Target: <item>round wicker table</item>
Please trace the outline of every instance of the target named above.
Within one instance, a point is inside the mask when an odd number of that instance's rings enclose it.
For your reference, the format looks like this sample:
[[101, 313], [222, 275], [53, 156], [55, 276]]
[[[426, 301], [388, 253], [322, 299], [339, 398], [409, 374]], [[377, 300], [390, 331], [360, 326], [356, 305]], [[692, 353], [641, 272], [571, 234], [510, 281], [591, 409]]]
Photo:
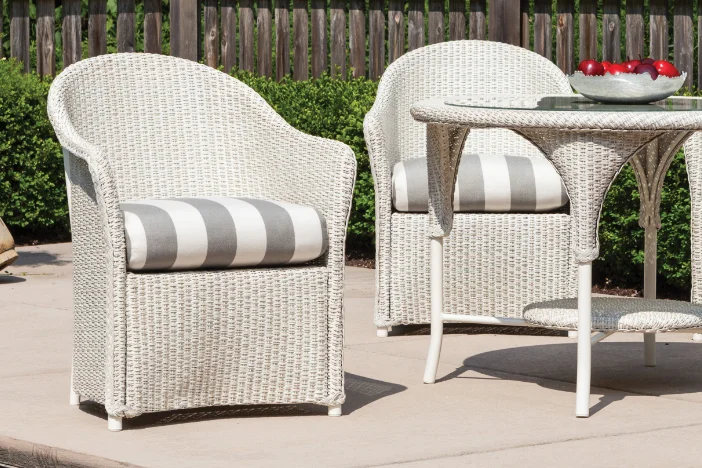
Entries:
[[[644, 160], [649, 153], [649, 166], [655, 163], [664, 172], [676, 152], [692, 133], [702, 129], [702, 99], [674, 98], [648, 105], [612, 105], [596, 103], [578, 95], [546, 96], [527, 96], [483, 95], [474, 97], [429, 99], [417, 103], [410, 108], [414, 119], [427, 124], [427, 149], [429, 192], [429, 235], [431, 243], [431, 340], [424, 378], [427, 384], [435, 381], [441, 347], [444, 321], [461, 321], [459, 316], [443, 314], [443, 238], [451, 232], [453, 217], [453, 195], [457, 169], [465, 140], [471, 128], [507, 128], [521, 135], [543, 151], [560, 174], [568, 192], [573, 223], [571, 239], [574, 257], [578, 264], [578, 296], [573, 308], [578, 332], [578, 361], [576, 395], [576, 417], [589, 417], [591, 344], [614, 330], [599, 327], [594, 330], [604, 332], [592, 338], [592, 261], [600, 255], [597, 231], [601, 208], [608, 188], [626, 162], [631, 159], [639, 179], [648, 169]], [[645, 312], [657, 313], [655, 330], [666, 331], [682, 328], [678, 323], [665, 324], [666, 300], [649, 305]], [[649, 197], [654, 226], [659, 200], [659, 189]], [[547, 313], [541, 308], [539, 326], [549, 326]], [[562, 322], [551, 324], [553, 328], [568, 328]], [[597, 312], [613, 307], [596, 305]], [[563, 305], [561, 311], [567, 311], [567, 305]], [[693, 315], [699, 311], [684, 311]], [[652, 331], [648, 329], [630, 331]]]

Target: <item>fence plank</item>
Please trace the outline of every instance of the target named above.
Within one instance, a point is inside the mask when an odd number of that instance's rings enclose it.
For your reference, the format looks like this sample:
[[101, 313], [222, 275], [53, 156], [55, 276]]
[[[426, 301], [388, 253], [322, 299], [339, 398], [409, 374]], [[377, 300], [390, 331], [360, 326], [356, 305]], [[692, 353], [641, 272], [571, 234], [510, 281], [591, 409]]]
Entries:
[[345, 0], [331, 0], [330, 24], [331, 44], [331, 75], [337, 77], [346, 78], [346, 31]]
[[530, 49], [530, 11], [529, 13], [530, 1], [528, 0], [521, 0], [520, 9], [520, 27], [521, 35], [520, 44], [523, 48]]
[[204, 63], [210, 67], [217, 68], [219, 64], [219, 42], [218, 15], [218, 0], [203, 0], [204, 32]]
[[534, 5], [534, 51], [552, 61], [552, 30], [551, 26], [552, 8], [552, 4], [551, 0], [535, 0]]
[[162, 23], [161, 0], [144, 0], [144, 51], [149, 53], [162, 54]]
[[385, 31], [385, 21], [383, 9], [383, 0], [370, 0], [369, 7], [369, 77], [373, 80], [377, 79], [383, 74], [385, 63], [385, 41], [384, 37]]
[[691, 89], [692, 85], [693, 63], [693, 36], [694, 32], [692, 19], [693, 11], [692, 0], [675, 0], [674, 5], [674, 63], [676, 67], [681, 73], [686, 72], [687, 76], [684, 85]]
[[4, 33], [3, 31], [4, 19], [3, 13], [4, 9], [3, 0], [0, 0], [0, 58], [1, 60], [4, 56], [3, 41]]
[[254, 23], [253, 0], [239, 0], [239, 69], [254, 72]]
[[231, 73], [231, 70], [236, 67], [236, 24], [237, 22], [235, 4], [237, 0], [222, 0], [221, 5], [221, 59], [224, 72]]
[[10, 23], [10, 39], [11, 57], [23, 62], [25, 74], [30, 71], [30, 40], [29, 17], [29, 0], [12, 0], [11, 6]]
[[198, 30], [199, 16], [198, 3], [191, 0], [170, 0], [170, 39], [171, 55], [195, 61], [198, 61]]
[[409, 0], [408, 21], [408, 50], [411, 51], [423, 46], [424, 46], [424, 14], [425, 4], [423, 0]]
[[349, 11], [349, 31], [350, 51], [351, 55], [350, 60], [350, 65], [353, 70], [353, 78], [365, 76], [366, 71], [365, 60], [365, 27], [364, 0], [350, 0]]
[[644, 17], [643, 19], [644, 5], [643, 0], [626, 0], [626, 55], [632, 58], [637, 58], [644, 55]]
[[55, 46], [54, 42], [55, 22], [54, 16], [55, 10], [55, 0], [36, 0], [36, 33], [37, 73], [42, 76], [50, 76], [54, 75], [56, 70], [55, 63]]
[[449, 40], [462, 40], [466, 38], [466, 17], [465, 0], [449, 0]]
[[514, 45], [520, 45], [521, 40], [520, 23], [520, 9], [515, 7], [515, 2], [510, 0], [491, 0], [489, 8], [489, 28], [488, 30], [489, 40], [502, 42]]
[[65, 68], [81, 60], [82, 56], [81, 31], [81, 0], [63, 0], [63, 15], [62, 34], [63, 56], [63, 67]]
[[[289, 8], [289, 0], [276, 0], [275, 16], [276, 28], [276, 78], [279, 82], [285, 76], [290, 74], [290, 31]], [[235, 37], [235, 31], [231, 32]], [[229, 0], [233, 2], [235, 0]]]
[[272, 75], [272, 23], [271, 0], [258, 0], [258, 13], [257, 24], [258, 34], [257, 57], [257, 65], [258, 75], [270, 78]]
[[[702, 86], [702, 66], [699, 64], [702, 64], [702, 5], [698, 3], [698, 30], [697, 28], [698, 34], [698, 76], [697, 85], [698, 87]], [[1, 52], [0, 55], [1, 58]]]
[[573, 0], [557, 0], [556, 9], [557, 18], [556, 37], [556, 63], [563, 72], [567, 74], [572, 74], [574, 69], [574, 27], [573, 20], [574, 4]]
[[319, 78], [327, 68], [327, 60], [326, 13], [326, 0], [312, 0], [312, 10], [311, 14], [312, 28], [311, 37], [312, 35], [312, 55], [311, 60], [312, 74], [313, 78]]
[[668, 4], [668, 0], [650, 0], [649, 10], [650, 14], [650, 55], [654, 60], [668, 59], [668, 25], [667, 20]]
[[308, 21], [307, 0], [294, 0], [293, 9], [294, 56], [293, 73], [294, 80], [307, 80], [309, 76], [308, 63], [308, 38], [309, 34], [308, 27]]
[[[89, 0], [88, 39], [88, 43], [89, 57], [99, 56], [107, 53], [106, 11], [106, 6], [107, 0]], [[160, 0], [155, 0], [159, 5], [160, 9]]]
[[135, 0], [119, 0], [117, 4], [117, 48], [118, 52], [135, 52]]
[[607, 60], [613, 62], [618, 62], [621, 60], [620, 37], [620, 0], [603, 0], [603, 11], [602, 42], [603, 60]]
[[404, 53], [404, 17], [403, 12], [404, 0], [389, 0], [388, 13], [388, 63], [392, 63]]
[[598, 52], [597, 48], [598, 42], [597, 0], [580, 0], [579, 23], [580, 44], [579, 51], [579, 61], [592, 59], [597, 60], [598, 56]]
[[484, 40], [486, 37], [486, 0], [471, 0], [469, 5], [470, 9], [469, 18], [469, 39], [474, 40]]
[[429, 10], [428, 17], [429, 29], [428, 34], [429, 44], [434, 44], [444, 42], [445, 38], [444, 31], [444, 0], [429, 0]]

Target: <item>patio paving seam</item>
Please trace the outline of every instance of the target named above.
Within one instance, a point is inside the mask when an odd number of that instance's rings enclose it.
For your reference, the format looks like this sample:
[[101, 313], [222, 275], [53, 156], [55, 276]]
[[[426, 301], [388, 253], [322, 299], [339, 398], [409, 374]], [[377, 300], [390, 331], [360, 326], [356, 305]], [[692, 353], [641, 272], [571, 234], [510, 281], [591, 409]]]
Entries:
[[500, 448], [459, 452], [431, 457], [401, 460], [386, 464], [356, 465], [350, 468], [369, 468], [393, 466], [410, 463], [455, 458], [483, 454], [496, 453], [533, 447], [538, 447], [590, 440], [604, 439], [611, 438], [647, 434], [671, 430], [686, 429], [698, 427], [702, 427], [702, 423], [696, 423], [655, 428], [639, 431], [631, 431], [616, 433], [611, 433], [579, 437], [574, 437], [563, 439], [533, 443], [521, 444]]

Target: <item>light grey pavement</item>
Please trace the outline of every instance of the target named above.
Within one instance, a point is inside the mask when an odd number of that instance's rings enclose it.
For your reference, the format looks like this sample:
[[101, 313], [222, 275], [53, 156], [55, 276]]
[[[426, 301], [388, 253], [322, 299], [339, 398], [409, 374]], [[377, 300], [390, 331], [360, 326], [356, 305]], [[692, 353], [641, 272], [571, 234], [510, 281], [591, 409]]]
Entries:
[[341, 418], [327, 418], [325, 408], [312, 406], [226, 408], [147, 415], [126, 422], [122, 433], [107, 432], [104, 411], [95, 405], [83, 404], [80, 409], [68, 405], [72, 319], [71, 312], [71, 245], [57, 245], [20, 248], [20, 260], [0, 276], [0, 461], [18, 466], [84, 466], [217, 467], [319, 466], [350, 467], [396, 465], [403, 467], [529, 466], [666, 467], [701, 466], [702, 450], [702, 343], [692, 342], [689, 334], [659, 335], [658, 368], [644, 368], [642, 336], [618, 334], [593, 347], [593, 415], [588, 419], [574, 418], [575, 342], [564, 337], [493, 334], [452, 334], [446, 336], [436, 385], [422, 385], [422, 374], [429, 337], [415, 329], [383, 339], [376, 338], [372, 320], [373, 270], [347, 268], [345, 367], [348, 399]]

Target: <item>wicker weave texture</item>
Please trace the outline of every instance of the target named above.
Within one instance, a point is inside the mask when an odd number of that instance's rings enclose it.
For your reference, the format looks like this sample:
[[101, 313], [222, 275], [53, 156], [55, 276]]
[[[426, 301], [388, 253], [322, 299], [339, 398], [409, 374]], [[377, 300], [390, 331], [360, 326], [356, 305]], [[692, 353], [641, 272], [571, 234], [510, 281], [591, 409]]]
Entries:
[[[448, 314], [477, 315], [522, 318], [522, 309], [528, 304], [558, 298], [572, 297], [576, 292], [576, 267], [570, 252], [570, 238], [571, 218], [566, 214], [469, 214], [459, 213], [455, 215], [454, 228], [445, 241], [444, 262], [444, 312]], [[376, 317], [388, 325], [430, 323], [430, 276], [427, 267], [430, 257], [429, 244], [426, 240], [426, 214], [394, 213], [392, 218], [393, 258], [391, 280], [390, 317]]]
[[[439, 97], [504, 93], [571, 93], [571, 88], [562, 72], [550, 61], [525, 49], [497, 42], [481, 41], [452, 41], [421, 48], [404, 55], [390, 65], [381, 80], [374, 106], [364, 119], [364, 132], [369, 151], [374, 179], [376, 199], [376, 272], [377, 292], [375, 321], [378, 326], [409, 321], [408, 317], [415, 316], [422, 324], [428, 311], [416, 312], [426, 307], [427, 302], [421, 299], [429, 291], [417, 282], [419, 278], [428, 278], [429, 270], [428, 256], [416, 261], [406, 254], [398, 258], [393, 252], [423, 252], [429, 241], [415, 238], [419, 231], [412, 231], [406, 236], [394, 237], [393, 232], [406, 229], [404, 225], [394, 226], [393, 220], [404, 219], [392, 213], [391, 190], [391, 169], [398, 161], [427, 156], [427, 126], [413, 119], [409, 111], [417, 101]], [[510, 130], [501, 129], [472, 130], [465, 142], [465, 153], [522, 155], [531, 158], [544, 158], [543, 153], [528, 141]], [[484, 237], [470, 239], [477, 245], [493, 245], [497, 250], [484, 255], [508, 256], [512, 246], [490, 241], [491, 234], [480, 231]], [[524, 295], [523, 282], [516, 282], [497, 303], [508, 303], [512, 297]], [[570, 287], [571, 273], [559, 278], [549, 278], [562, 283], [553, 286], [552, 292]], [[391, 292], [406, 298], [415, 297], [417, 301], [394, 303], [391, 307]], [[464, 259], [456, 258], [455, 268], [465, 272], [470, 266]], [[426, 234], [426, 226], [422, 228], [409, 217], [405, 225], [415, 226]], [[480, 314], [495, 314], [498, 308], [480, 309]], [[518, 257], [514, 260], [520, 264], [528, 263], [531, 259]], [[404, 273], [397, 276], [397, 264]], [[481, 221], [480, 225], [489, 225], [491, 221]], [[446, 295], [451, 295], [451, 288], [446, 287]], [[409, 290], [420, 286], [416, 294]]]
[[[104, 403], [109, 414], [129, 417], [148, 411], [195, 407], [212, 402], [249, 403], [312, 402], [334, 405], [344, 401], [342, 358], [343, 336], [343, 271], [344, 245], [356, 171], [355, 155], [347, 145], [303, 134], [289, 125], [253, 90], [225, 74], [193, 62], [172, 57], [146, 54], [113, 54], [82, 61], [63, 71], [53, 82], [48, 101], [49, 117], [65, 150], [71, 197], [70, 205], [76, 267], [75, 305], [74, 380], [77, 391]], [[326, 217], [330, 248], [306, 277], [299, 268], [282, 268], [269, 275], [254, 271], [191, 273], [152, 276], [138, 281], [126, 272], [124, 225], [119, 203], [136, 199], [181, 197], [186, 196], [223, 196], [265, 198], [315, 207]], [[202, 326], [204, 316], [228, 317], [229, 328], [198, 336], [195, 349], [186, 331], [174, 332], [172, 327]], [[258, 356], [275, 337], [273, 327], [282, 330], [297, 316], [297, 336], [287, 335], [275, 357], [263, 360]], [[223, 348], [217, 345], [218, 355], [209, 350], [219, 338], [239, 347], [235, 355], [251, 361], [221, 365]], [[290, 380], [290, 363], [314, 355], [316, 360], [307, 373]], [[203, 369], [185, 371], [172, 363], [163, 346], [182, 349], [182, 361]], [[267, 326], [263, 314], [278, 314], [268, 329], [253, 332], [253, 326]], [[142, 314], [165, 325], [135, 321]], [[190, 283], [205, 289], [197, 293], [180, 286]], [[235, 287], [244, 288], [245, 301], [230, 290]], [[309, 319], [300, 320], [303, 309], [309, 308]], [[255, 384], [240, 386], [251, 379]], [[136, 376], [154, 376], [140, 380]]]
[[693, 303], [702, 304], [702, 132], [696, 132], [684, 143], [684, 148], [688, 178], [690, 188], [691, 206], [691, 256], [692, 286], [691, 299]]

